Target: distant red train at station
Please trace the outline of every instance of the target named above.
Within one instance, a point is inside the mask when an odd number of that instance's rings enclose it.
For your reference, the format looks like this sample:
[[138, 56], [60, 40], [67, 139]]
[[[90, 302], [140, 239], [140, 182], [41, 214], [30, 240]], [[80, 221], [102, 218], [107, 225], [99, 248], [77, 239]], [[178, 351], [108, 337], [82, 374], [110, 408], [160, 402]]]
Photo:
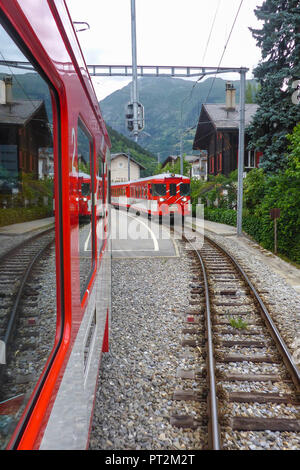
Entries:
[[175, 214], [185, 216], [191, 214], [190, 189], [190, 178], [180, 175], [167, 173], [152, 176], [128, 182], [111, 183], [111, 204], [118, 208], [132, 209], [143, 213], [147, 213], [150, 218], [152, 215], [165, 216]]

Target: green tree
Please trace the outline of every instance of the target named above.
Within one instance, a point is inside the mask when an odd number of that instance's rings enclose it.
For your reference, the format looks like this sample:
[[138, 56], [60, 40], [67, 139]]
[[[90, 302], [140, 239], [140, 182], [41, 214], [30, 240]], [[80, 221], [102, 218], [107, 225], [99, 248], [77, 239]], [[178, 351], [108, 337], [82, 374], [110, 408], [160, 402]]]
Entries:
[[298, 0], [265, 0], [262, 6], [256, 8], [255, 13], [258, 19], [262, 21], [263, 25], [261, 29], [251, 29], [252, 34], [261, 50], [262, 59], [254, 71], [254, 76], [259, 83], [260, 89], [257, 96], [257, 101], [259, 108], [248, 130], [251, 142], [251, 147], [258, 149], [263, 152], [260, 166], [268, 172], [276, 172], [286, 168], [287, 162], [285, 156], [288, 145], [286, 135], [290, 133], [295, 125], [300, 119], [300, 106], [293, 104], [292, 97], [295, 92], [295, 81], [300, 80], [300, 5]]

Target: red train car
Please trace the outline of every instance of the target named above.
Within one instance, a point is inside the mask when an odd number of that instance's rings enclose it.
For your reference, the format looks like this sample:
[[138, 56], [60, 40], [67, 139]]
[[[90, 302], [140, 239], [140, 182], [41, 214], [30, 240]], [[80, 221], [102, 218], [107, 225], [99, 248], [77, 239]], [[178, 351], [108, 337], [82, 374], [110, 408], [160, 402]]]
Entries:
[[178, 214], [185, 216], [191, 214], [190, 191], [190, 178], [180, 175], [166, 173], [123, 183], [111, 183], [111, 204], [116, 207], [130, 208], [137, 211], [146, 213], [150, 216], [154, 215], [165, 216], [172, 214]]
[[[80, 172], [78, 174], [78, 187], [79, 209], [79, 215], [81, 220], [88, 220], [92, 213], [92, 204], [91, 181], [91, 177], [88, 173]], [[96, 189], [95, 191], [97, 203], [96, 206], [96, 214], [97, 218], [104, 216], [104, 202], [105, 204], [104, 195], [104, 182], [102, 177], [96, 176]]]
[[[109, 235], [110, 217], [108, 202], [108, 186], [110, 167], [110, 142], [91, 81], [66, 4], [64, 0], [2, 0], [0, 4], [1, 67], [0, 82], [1, 105], [0, 153], [0, 210], [6, 213], [7, 218], [24, 213], [37, 215], [31, 223], [39, 229], [41, 220], [52, 221], [54, 199], [55, 243], [48, 260], [46, 273], [39, 273], [39, 283], [36, 289], [37, 307], [32, 306], [28, 318], [24, 316], [16, 327], [15, 338], [21, 341], [9, 358], [5, 356], [4, 341], [0, 340], [1, 354], [0, 413], [0, 445], [2, 449], [87, 449], [98, 374], [102, 353], [108, 349], [111, 301], [110, 297], [111, 259]], [[82, 157], [87, 164], [89, 181], [80, 175], [79, 168]], [[81, 225], [79, 221], [82, 210], [88, 218], [88, 223]], [[21, 218], [17, 227], [21, 234], [23, 226]], [[27, 328], [34, 328], [29, 341]]]
[[78, 176], [78, 186], [79, 208], [79, 214], [81, 218], [87, 218], [91, 216], [91, 212], [92, 210], [91, 206], [92, 202], [91, 187], [91, 176], [88, 174], [79, 171]]

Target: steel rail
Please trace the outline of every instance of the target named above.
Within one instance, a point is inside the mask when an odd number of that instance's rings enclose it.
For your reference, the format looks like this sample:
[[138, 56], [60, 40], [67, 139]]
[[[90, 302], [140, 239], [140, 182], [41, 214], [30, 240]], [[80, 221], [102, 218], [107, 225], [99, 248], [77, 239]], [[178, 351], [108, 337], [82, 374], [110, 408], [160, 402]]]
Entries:
[[[10, 312], [8, 323], [6, 327], [5, 332], [3, 339], [3, 343], [5, 344], [5, 355], [7, 356], [9, 347], [14, 329], [17, 319], [17, 315], [20, 304], [24, 290], [25, 286], [34, 266], [37, 261], [43, 254], [53, 243], [55, 240], [55, 236], [51, 241], [45, 244], [33, 257], [28, 264], [25, 271], [20, 279], [20, 284]], [[5, 259], [9, 255], [11, 256], [13, 252], [26, 247], [33, 241], [43, 236], [48, 234], [53, 231], [53, 228], [40, 233], [29, 239], [22, 242], [18, 245], [5, 254], [1, 259]], [[0, 380], [4, 370], [4, 364], [0, 364]]]
[[221, 442], [219, 429], [218, 410], [216, 390], [215, 369], [213, 338], [211, 318], [210, 298], [208, 282], [205, 266], [201, 255], [198, 249], [194, 247], [190, 240], [188, 240], [183, 234], [183, 239], [189, 243], [197, 255], [201, 265], [203, 276], [205, 290], [206, 306], [206, 320], [207, 342], [207, 361], [209, 381], [209, 426], [210, 434], [209, 432], [210, 446], [212, 450], [221, 450]]
[[288, 370], [289, 370], [291, 377], [296, 389], [296, 393], [300, 396], [300, 372], [292, 357], [292, 356], [286, 344], [280, 334], [268, 311], [268, 310], [256, 289], [242, 267], [240, 265], [226, 249], [222, 247], [216, 242], [205, 235], [204, 238], [227, 256], [233, 264], [245, 281], [249, 287], [251, 292], [258, 304], [264, 321]]

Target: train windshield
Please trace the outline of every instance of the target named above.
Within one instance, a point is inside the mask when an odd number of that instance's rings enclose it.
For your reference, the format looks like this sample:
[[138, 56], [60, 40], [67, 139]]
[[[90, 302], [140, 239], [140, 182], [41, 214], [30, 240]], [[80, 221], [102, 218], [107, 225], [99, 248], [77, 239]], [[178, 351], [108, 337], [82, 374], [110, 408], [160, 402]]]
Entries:
[[169, 187], [170, 195], [171, 196], [176, 196], [177, 187], [175, 186], [177, 186], [176, 183], [171, 183]]
[[182, 183], [180, 186], [180, 192], [181, 196], [186, 196], [190, 195], [190, 184], [188, 183]]
[[82, 183], [81, 188], [81, 192], [83, 196], [89, 196], [90, 194], [90, 184], [88, 183]]
[[152, 186], [153, 196], [165, 196], [166, 194], [166, 184], [153, 184]]

